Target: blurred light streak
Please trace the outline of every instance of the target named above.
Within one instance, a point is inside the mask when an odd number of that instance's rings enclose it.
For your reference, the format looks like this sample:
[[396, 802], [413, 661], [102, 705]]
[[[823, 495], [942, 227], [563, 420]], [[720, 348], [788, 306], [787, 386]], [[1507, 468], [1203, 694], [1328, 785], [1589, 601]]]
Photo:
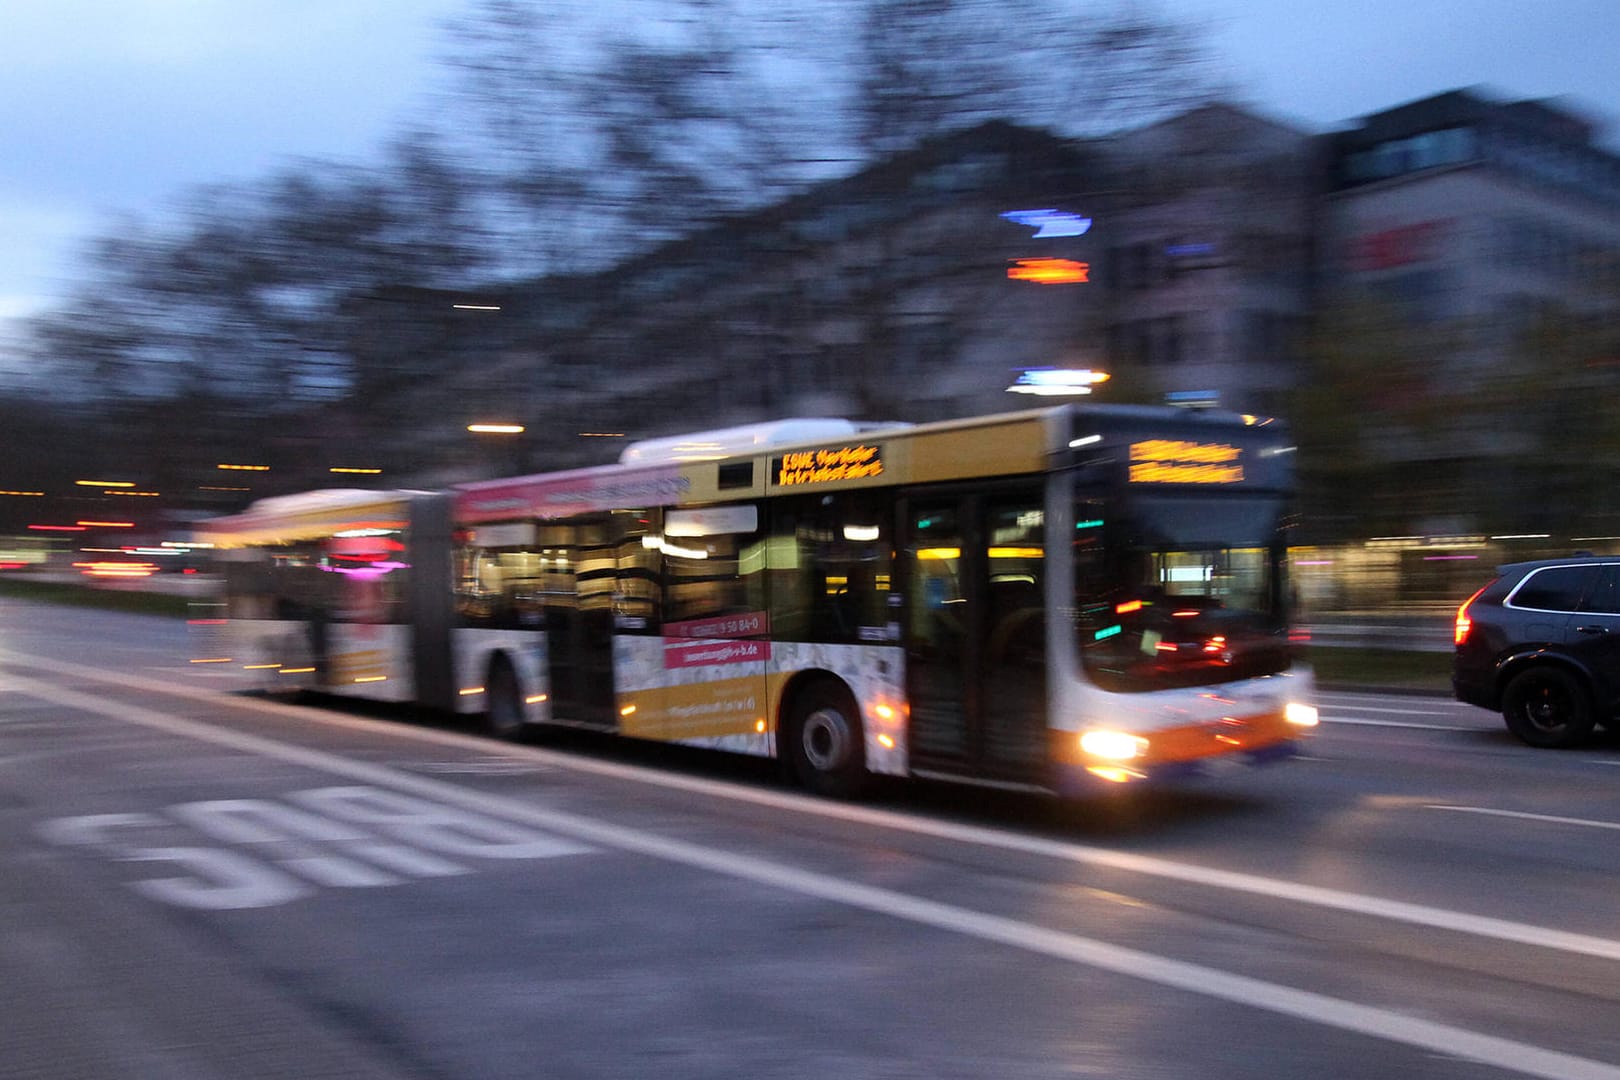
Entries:
[[226, 464], [222, 463], [217, 465], [217, 469], [231, 471], [270, 471], [270, 466], [266, 465], [250, 464]]
[[1018, 259], [1007, 271], [1007, 277], [1012, 280], [1026, 281], [1045, 285], [1075, 283], [1089, 283], [1090, 264], [1067, 259], [1051, 258]]
[[523, 434], [526, 430], [525, 425], [513, 424], [475, 423], [467, 426], [466, 430], [473, 433], [490, 434]]
[[382, 473], [383, 469], [377, 468], [345, 467], [333, 467], [329, 468], [329, 473], [340, 474], [377, 475]]
[[74, 567], [80, 569], [85, 576], [125, 578], [143, 578], [152, 576], [159, 569], [155, 564], [143, 562], [138, 563], [128, 562], [100, 561], [101, 562], [73, 563]]
[[109, 488], [133, 488], [137, 486], [134, 482], [88, 480], [76, 480], [74, 485]]
[[139, 497], [157, 497], [162, 493], [154, 491], [125, 491], [113, 490], [104, 492], [109, 495]]
[[[1089, 369], [1034, 368], [1021, 371], [1012, 384], [1006, 388], [1006, 392], [1044, 396], [1065, 396], [1091, 394], [1093, 386], [1109, 381], [1111, 377], [1108, 373]], [[1069, 445], [1083, 445], [1090, 441], [1089, 437]]]
[[135, 523], [131, 522], [98, 521], [92, 520], [80, 520], [75, 523], [81, 526], [92, 527], [115, 528], [133, 528]]
[[42, 497], [44, 493], [40, 491], [0, 490], [0, 496], [40, 497]]
[[86, 527], [81, 525], [61, 525], [31, 524], [26, 527], [30, 530], [41, 531], [80, 532], [87, 531]]
[[452, 308], [456, 310], [487, 311], [499, 311], [503, 309], [498, 305], [457, 304], [451, 304]]
[[1039, 209], [1003, 212], [1000, 217], [1017, 224], [1037, 229], [1032, 239], [1071, 237], [1082, 235], [1091, 229], [1092, 220], [1074, 213], [1052, 209]]
[[1086, 771], [1102, 779], [1117, 783], [1123, 783], [1135, 779], [1143, 778], [1145, 774], [1124, 767], [1091, 765], [1086, 767]]

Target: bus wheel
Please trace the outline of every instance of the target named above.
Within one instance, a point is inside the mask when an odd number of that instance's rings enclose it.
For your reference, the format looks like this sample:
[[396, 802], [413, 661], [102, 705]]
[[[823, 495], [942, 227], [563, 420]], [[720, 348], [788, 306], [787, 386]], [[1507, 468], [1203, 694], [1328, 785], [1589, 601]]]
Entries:
[[486, 710], [484, 720], [487, 733], [500, 739], [512, 739], [522, 732], [526, 723], [526, 716], [519, 682], [511, 661], [503, 655], [498, 654], [491, 663], [486, 684]]
[[1568, 748], [1585, 741], [1594, 727], [1595, 715], [1584, 686], [1567, 670], [1547, 665], [1536, 665], [1518, 674], [1507, 685], [1503, 693], [1503, 716], [1509, 730], [1528, 745], [1541, 748]]
[[859, 794], [869, 779], [865, 765], [864, 738], [857, 708], [849, 692], [839, 683], [824, 679], [808, 687], [795, 697], [786, 732], [786, 743], [783, 752], [793, 776], [804, 788], [821, 795], [837, 798], [848, 798]]

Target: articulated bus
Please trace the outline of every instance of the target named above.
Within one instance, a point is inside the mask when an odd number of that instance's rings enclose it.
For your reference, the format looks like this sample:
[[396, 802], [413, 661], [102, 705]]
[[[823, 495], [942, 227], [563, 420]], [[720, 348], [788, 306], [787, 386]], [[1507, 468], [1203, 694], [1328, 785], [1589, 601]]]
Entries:
[[324, 491], [264, 500], [201, 529], [220, 557], [224, 593], [204, 624], [225, 632], [200, 660], [229, 664], [271, 688], [351, 695], [474, 714], [497, 736], [555, 724], [781, 759], [800, 784], [826, 794], [849, 795], [873, 775], [922, 776], [1067, 793], [1287, 758], [1316, 718], [1310, 673], [1293, 660], [1285, 550], [1293, 451], [1279, 423], [1215, 412], [1127, 406], [1060, 407], [958, 421], [877, 427], [830, 419], [784, 421], [631, 444], [617, 464], [468, 484], [440, 493]]

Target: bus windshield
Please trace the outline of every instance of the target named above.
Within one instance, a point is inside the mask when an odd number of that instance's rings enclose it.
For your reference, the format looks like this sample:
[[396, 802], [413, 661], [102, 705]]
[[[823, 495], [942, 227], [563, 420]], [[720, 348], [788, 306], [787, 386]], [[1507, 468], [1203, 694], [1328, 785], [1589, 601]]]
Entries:
[[1091, 679], [1106, 690], [1139, 691], [1225, 682], [1285, 671], [1289, 665], [1281, 532], [1284, 501], [1268, 496], [1154, 494], [1122, 500], [1079, 499], [1074, 543], [1079, 647], [1084, 667]]

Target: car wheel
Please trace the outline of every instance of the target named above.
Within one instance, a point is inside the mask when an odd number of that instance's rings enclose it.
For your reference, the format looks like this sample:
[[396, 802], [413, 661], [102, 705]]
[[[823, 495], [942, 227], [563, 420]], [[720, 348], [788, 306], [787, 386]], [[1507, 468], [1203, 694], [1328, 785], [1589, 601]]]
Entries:
[[512, 739], [522, 732], [526, 724], [526, 715], [519, 682], [511, 661], [503, 655], [497, 655], [491, 663], [486, 688], [485, 728], [488, 734], [501, 739]]
[[1595, 716], [1588, 693], [1577, 677], [1570, 672], [1558, 667], [1540, 666], [1519, 673], [1508, 683], [1503, 696], [1503, 716], [1509, 730], [1528, 745], [1545, 748], [1563, 748], [1577, 745], [1589, 736], [1594, 726]]
[[786, 730], [783, 752], [792, 775], [801, 786], [815, 793], [836, 798], [850, 798], [860, 793], [869, 779], [865, 764], [864, 737], [857, 707], [851, 695], [841, 683], [825, 680], [805, 688], [794, 700]]

